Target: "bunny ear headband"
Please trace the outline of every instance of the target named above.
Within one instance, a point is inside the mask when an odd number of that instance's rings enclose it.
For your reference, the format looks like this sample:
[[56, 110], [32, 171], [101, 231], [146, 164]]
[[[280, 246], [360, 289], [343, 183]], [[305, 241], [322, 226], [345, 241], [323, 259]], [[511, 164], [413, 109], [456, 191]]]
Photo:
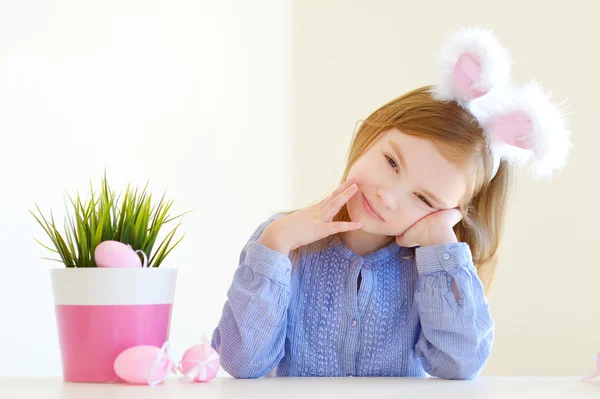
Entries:
[[533, 178], [550, 178], [554, 172], [564, 168], [571, 147], [570, 136], [565, 117], [560, 109], [550, 101], [550, 96], [534, 81], [520, 87], [512, 85], [510, 74], [511, 64], [509, 54], [487, 28], [463, 28], [446, 39], [442, 46], [439, 63], [439, 80], [432, 90], [432, 98], [441, 101], [454, 101], [472, 113], [482, 127], [494, 160], [492, 178], [496, 175], [501, 160], [505, 160], [517, 166], [521, 166], [533, 158]]

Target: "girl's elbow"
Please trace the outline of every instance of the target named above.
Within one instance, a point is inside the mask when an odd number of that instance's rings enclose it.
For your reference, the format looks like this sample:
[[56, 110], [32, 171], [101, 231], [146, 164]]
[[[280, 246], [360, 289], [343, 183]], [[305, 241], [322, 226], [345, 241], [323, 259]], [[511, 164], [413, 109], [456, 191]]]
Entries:
[[486, 365], [490, 352], [490, 348], [486, 346], [480, 348], [480, 351], [471, 355], [464, 355], [453, 358], [439, 364], [438, 367], [434, 367], [430, 374], [441, 379], [456, 380], [472, 380], [478, 377], [482, 372]]
[[465, 365], [456, 365], [452, 367], [441, 370], [436, 371], [431, 373], [432, 376], [442, 379], [449, 380], [472, 380], [478, 377], [481, 373], [484, 367], [480, 365], [470, 364]]
[[236, 379], [256, 379], [261, 377], [267, 374], [265, 371], [263, 374], [262, 370], [257, 369], [252, 367], [241, 365], [231, 365], [225, 362], [221, 362], [221, 367], [232, 377]]
[[273, 359], [269, 360], [265, 359], [254, 359], [247, 356], [243, 356], [232, 354], [229, 356], [221, 356], [221, 368], [234, 378], [239, 379], [256, 379], [267, 375], [270, 371], [274, 369], [277, 359]]
[[472, 380], [478, 377], [481, 373], [483, 368], [481, 367], [464, 367], [459, 369], [452, 373], [449, 379], [458, 380]]
[[261, 373], [257, 373], [253, 370], [233, 370], [229, 371], [226, 370], [233, 378], [238, 379], [257, 379], [262, 377], [263, 376]]

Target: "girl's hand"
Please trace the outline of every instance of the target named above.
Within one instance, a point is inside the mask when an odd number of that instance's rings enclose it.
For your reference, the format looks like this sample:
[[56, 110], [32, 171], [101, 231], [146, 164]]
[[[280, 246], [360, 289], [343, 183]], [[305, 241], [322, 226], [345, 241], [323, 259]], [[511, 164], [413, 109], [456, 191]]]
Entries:
[[447, 209], [434, 212], [421, 219], [414, 224], [401, 235], [396, 237], [397, 244], [404, 247], [425, 246], [436, 245], [450, 243], [456, 243], [458, 240], [452, 228], [462, 219], [462, 215], [459, 209], [453, 209]]
[[287, 256], [290, 251], [337, 233], [359, 229], [362, 225], [358, 222], [333, 222], [332, 219], [357, 191], [358, 187], [354, 179], [351, 179], [342, 184], [325, 199], [309, 207], [292, 213], [274, 221], [265, 228], [258, 242], [265, 246], [282, 253]]

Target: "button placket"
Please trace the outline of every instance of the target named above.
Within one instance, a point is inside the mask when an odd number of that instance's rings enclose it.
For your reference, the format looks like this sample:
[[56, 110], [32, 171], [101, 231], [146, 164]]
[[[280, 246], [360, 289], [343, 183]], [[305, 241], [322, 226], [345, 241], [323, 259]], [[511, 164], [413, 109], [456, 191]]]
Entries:
[[[348, 369], [346, 371], [347, 374], [355, 374], [357, 359], [357, 352], [360, 345], [360, 335], [359, 314], [357, 288], [357, 281], [359, 273], [364, 267], [364, 260], [356, 256], [349, 260], [349, 262], [341, 262], [344, 266], [340, 266], [344, 275], [344, 285], [345, 283], [344, 294], [348, 306], [345, 307], [344, 312], [347, 318], [345, 320], [347, 328], [347, 342], [348, 350], [347, 357], [344, 361]], [[362, 284], [364, 284], [365, 275], [369, 274], [365, 271]]]
[[377, 270], [375, 265], [370, 263], [366, 263], [363, 265], [363, 269], [368, 270], [372, 270], [374, 273]]
[[[347, 300], [350, 304], [346, 309], [348, 319], [347, 320], [352, 335], [356, 334], [355, 328], [358, 324], [359, 309], [358, 308], [358, 297], [356, 289], [357, 279], [360, 272], [364, 265], [362, 259], [358, 258], [350, 260], [349, 264], [350, 268], [345, 271], [347, 273], [347, 283], [352, 287], [352, 291], [345, 290], [345, 293]], [[364, 275], [361, 285], [364, 284]]]

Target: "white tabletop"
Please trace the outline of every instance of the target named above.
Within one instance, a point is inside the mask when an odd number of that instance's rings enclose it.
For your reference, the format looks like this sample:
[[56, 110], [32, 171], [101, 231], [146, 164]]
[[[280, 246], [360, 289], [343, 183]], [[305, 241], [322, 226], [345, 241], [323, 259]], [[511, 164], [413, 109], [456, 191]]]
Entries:
[[435, 379], [346, 377], [342, 378], [266, 378], [250, 380], [239, 380], [227, 377], [219, 377], [207, 383], [189, 383], [174, 377], [157, 386], [136, 386], [124, 384], [107, 384], [65, 383], [59, 378], [0, 378], [0, 398], [88, 399], [175, 398], [230, 398], [259, 398], [263, 399], [274, 398], [283, 399], [306, 398], [314, 399], [322, 397], [341, 398], [442, 398], [446, 399], [457, 398], [559, 398], [567, 397], [586, 398], [600, 398], [600, 381], [581, 382], [579, 377], [480, 377], [471, 381], [451, 381]]

